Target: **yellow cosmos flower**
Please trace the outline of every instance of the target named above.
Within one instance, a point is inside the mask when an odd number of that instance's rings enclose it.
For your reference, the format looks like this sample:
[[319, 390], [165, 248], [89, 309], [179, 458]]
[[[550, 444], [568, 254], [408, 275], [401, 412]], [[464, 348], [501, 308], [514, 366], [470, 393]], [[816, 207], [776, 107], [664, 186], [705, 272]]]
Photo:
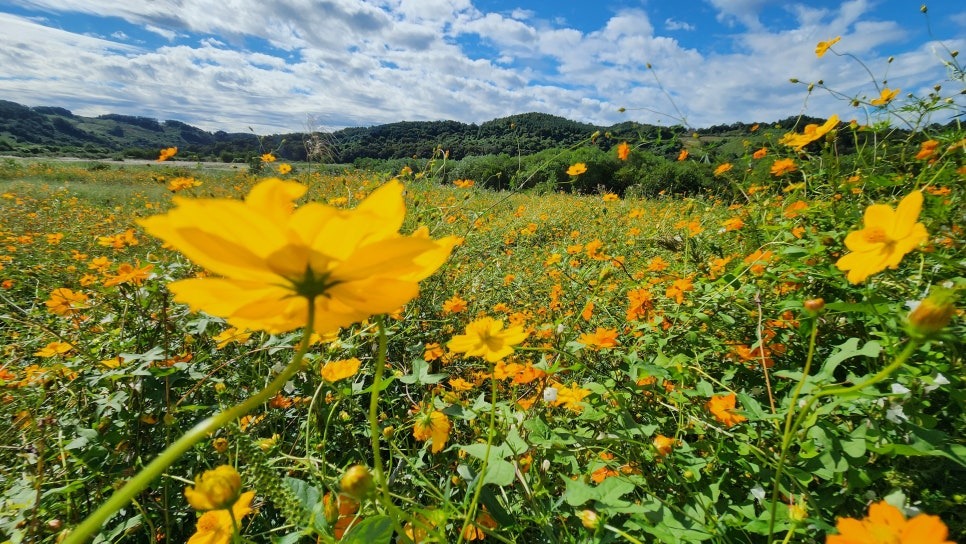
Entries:
[[571, 176], [579, 176], [587, 171], [587, 167], [585, 163], [579, 162], [574, 164], [569, 167], [566, 173]]
[[955, 544], [948, 539], [948, 529], [939, 517], [925, 514], [919, 514], [907, 520], [900, 510], [883, 501], [870, 505], [868, 517], [863, 519], [839, 518], [836, 525], [839, 534], [827, 536], [826, 544], [855, 544], [878, 543], [907, 544]]
[[237, 501], [231, 507], [231, 511], [225, 509], [208, 511], [199, 517], [196, 526], [196, 532], [188, 539], [187, 544], [228, 544], [233, 541], [235, 522], [239, 525], [243, 517], [253, 512], [251, 504], [255, 494], [253, 490], [240, 494]]
[[344, 360], [326, 362], [323, 366], [320, 371], [322, 378], [331, 383], [354, 376], [358, 371], [361, 365], [361, 361], [357, 357]]
[[879, 98], [874, 99], [870, 101], [870, 104], [874, 106], [879, 106], [879, 107], [887, 105], [895, 99], [900, 91], [901, 90], [897, 88], [891, 90], [887, 88], [883, 88], [880, 94]]
[[279, 174], [284, 175], [289, 173], [293, 170], [291, 165], [286, 163], [283, 163], [278, 166], [278, 170]]
[[513, 347], [526, 339], [528, 334], [521, 326], [512, 326], [505, 329], [503, 321], [488, 317], [483, 317], [468, 324], [463, 335], [454, 336], [447, 344], [448, 350], [459, 353], [464, 353], [468, 356], [479, 356], [490, 362], [495, 362], [513, 353]]
[[449, 418], [441, 411], [434, 410], [430, 412], [425, 412], [418, 416], [413, 429], [413, 435], [415, 439], [421, 441], [432, 440], [431, 449], [431, 453], [435, 454], [442, 450], [449, 439], [451, 424]]
[[785, 134], [778, 142], [791, 147], [799, 151], [810, 143], [819, 139], [827, 134], [839, 124], [839, 116], [833, 115], [822, 125], [812, 124], [808, 124], [804, 129], [802, 134], [790, 133]]
[[835, 44], [841, 40], [841, 35], [827, 41], [823, 41], [819, 42], [816, 46], [815, 52], [818, 58], [820, 58], [825, 55], [828, 50]]
[[714, 176], [719, 176], [731, 170], [734, 166], [730, 163], [723, 163], [717, 167], [714, 171]]
[[239, 500], [242, 482], [239, 474], [231, 465], [222, 465], [212, 470], [206, 471], [202, 475], [196, 476], [195, 486], [185, 488], [185, 496], [191, 506], [198, 510], [219, 510], [231, 508]]
[[459, 239], [452, 236], [432, 241], [424, 228], [409, 236], [398, 234], [405, 215], [402, 184], [394, 180], [377, 189], [355, 209], [345, 211], [319, 203], [308, 203], [296, 209], [293, 202], [306, 192], [306, 186], [272, 177], [255, 185], [244, 202], [227, 199], [190, 199], [174, 197], [176, 207], [168, 213], [139, 221], [148, 233], [162, 239], [216, 276], [175, 281], [168, 286], [178, 301], [224, 319], [235, 327], [281, 334], [305, 325], [310, 302], [316, 310], [315, 330], [321, 335], [378, 314], [391, 312], [418, 296], [418, 282], [432, 274], [447, 258]]
[[922, 193], [917, 189], [902, 199], [894, 211], [889, 205], [874, 204], [868, 207], [864, 215], [864, 228], [849, 233], [845, 239], [845, 245], [852, 252], [843, 256], [835, 263], [841, 271], [847, 271], [847, 279], [854, 284], [860, 283], [870, 276], [887, 268], [896, 269], [903, 257], [927, 239], [928, 235], [924, 225], [917, 220], [923, 203]]
[[260, 156], [260, 158], [262, 162], [271, 163], [276, 161], [276, 157], [271, 153], [266, 153]]

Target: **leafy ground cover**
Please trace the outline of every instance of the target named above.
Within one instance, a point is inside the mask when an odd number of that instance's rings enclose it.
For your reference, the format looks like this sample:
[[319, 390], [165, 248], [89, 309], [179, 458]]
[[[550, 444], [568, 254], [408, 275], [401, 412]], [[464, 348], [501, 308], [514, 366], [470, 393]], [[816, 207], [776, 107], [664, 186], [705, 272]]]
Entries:
[[[162, 164], [146, 167], [64, 164], [8, 160], [0, 163], [0, 300], [2, 306], [0, 535], [13, 542], [156, 542], [468, 542], [822, 542], [851, 542], [874, 530], [905, 531], [902, 542], [941, 542], [966, 536], [962, 316], [964, 132], [919, 130], [909, 141], [869, 144], [844, 162], [837, 153], [838, 138], [873, 128], [833, 121], [798, 129], [713, 170], [723, 189], [685, 198], [490, 191], [467, 179], [442, 184], [430, 166], [393, 177], [358, 171], [327, 172], [265, 160], [259, 176]], [[560, 164], [560, 175], [579, 184], [587, 165]], [[619, 161], [634, 161], [634, 142], [614, 147]], [[300, 332], [298, 320], [328, 324]]]

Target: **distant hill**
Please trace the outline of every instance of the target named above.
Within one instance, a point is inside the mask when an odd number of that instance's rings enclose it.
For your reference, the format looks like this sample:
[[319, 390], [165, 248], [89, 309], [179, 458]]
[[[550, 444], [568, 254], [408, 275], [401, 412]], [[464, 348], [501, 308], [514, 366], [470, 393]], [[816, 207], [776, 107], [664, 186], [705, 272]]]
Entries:
[[[87, 157], [154, 158], [161, 148], [178, 146], [178, 159], [245, 162], [252, 157], [271, 151], [283, 160], [298, 161], [320, 158], [309, 155], [320, 152], [323, 161], [348, 163], [363, 159], [429, 158], [437, 149], [448, 152], [451, 159], [491, 154], [528, 155], [553, 147], [567, 147], [589, 140], [595, 132], [601, 133], [594, 143], [606, 149], [623, 139], [648, 142], [648, 150], [660, 154], [672, 153], [692, 132], [684, 127], [664, 127], [628, 122], [606, 127], [582, 123], [543, 113], [525, 113], [476, 124], [447, 121], [400, 122], [361, 128], [348, 128], [330, 133], [295, 133], [258, 136], [252, 133], [209, 132], [176, 120], [159, 121], [151, 118], [113, 114], [90, 117], [79, 116], [64, 108], [49, 106], [29, 107], [13, 102], [0, 100], [0, 153], [22, 155], [54, 155]], [[702, 135], [741, 137], [748, 135], [751, 124], [736, 123], [697, 131]], [[794, 125], [796, 118], [790, 118], [777, 124], [787, 129]]]

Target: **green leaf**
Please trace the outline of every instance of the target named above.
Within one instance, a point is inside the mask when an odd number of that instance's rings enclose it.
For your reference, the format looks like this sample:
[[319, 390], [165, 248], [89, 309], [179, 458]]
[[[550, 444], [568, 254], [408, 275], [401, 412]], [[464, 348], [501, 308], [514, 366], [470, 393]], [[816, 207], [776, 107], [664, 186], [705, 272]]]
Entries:
[[408, 384], [436, 384], [449, 376], [446, 374], [429, 374], [430, 364], [424, 360], [420, 359], [416, 359], [412, 361], [412, 373], [398, 378], [402, 382]]
[[515, 466], [510, 462], [503, 460], [491, 460], [487, 465], [485, 474], [483, 480], [483, 484], [492, 484], [500, 486], [508, 486], [514, 481], [515, 471]]
[[831, 377], [833, 372], [837, 366], [847, 359], [858, 356], [872, 357], [876, 357], [881, 353], [882, 348], [878, 341], [869, 341], [860, 348], [858, 347], [859, 339], [855, 338], [851, 338], [837, 347], [839, 349], [829, 357], [822, 366], [821, 374], [827, 377]]
[[351, 529], [343, 538], [341, 542], [345, 544], [390, 544], [393, 533], [392, 522], [389, 517], [384, 515], [377, 515], [365, 519]]
[[605, 505], [625, 505], [628, 501], [619, 500], [621, 496], [633, 490], [636, 486], [627, 479], [618, 477], [611, 477], [603, 480], [599, 485], [595, 486], [585, 483], [581, 480], [566, 480], [566, 489], [563, 497], [566, 502], [572, 506], [577, 506], [592, 500], [599, 502]]

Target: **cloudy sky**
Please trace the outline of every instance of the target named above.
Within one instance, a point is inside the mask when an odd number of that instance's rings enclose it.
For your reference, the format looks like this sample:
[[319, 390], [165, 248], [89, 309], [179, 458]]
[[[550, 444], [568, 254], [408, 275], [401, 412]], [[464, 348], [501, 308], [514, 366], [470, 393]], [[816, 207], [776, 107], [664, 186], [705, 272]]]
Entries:
[[[31, 106], [63, 106], [82, 116], [115, 113], [179, 120], [210, 130], [249, 131], [261, 134], [372, 125], [398, 121], [451, 120], [477, 123], [513, 114], [536, 111], [603, 125], [629, 120], [665, 125], [682, 123], [697, 128], [731, 122], [773, 121], [801, 113], [866, 120], [877, 112], [849, 107], [849, 97], [878, 97], [877, 84], [924, 96], [938, 82], [950, 96], [964, 87], [950, 80], [944, 50], [966, 50], [966, 9], [959, 0], [928, 1], [928, 16], [921, 14], [919, 0], [793, 0], [153, 0], [0, 0], [0, 98]], [[808, 96], [804, 84], [791, 84], [790, 77], [806, 82], [822, 81], [839, 95], [819, 90]], [[838, 36], [842, 39], [823, 59], [815, 56], [816, 43]]]

